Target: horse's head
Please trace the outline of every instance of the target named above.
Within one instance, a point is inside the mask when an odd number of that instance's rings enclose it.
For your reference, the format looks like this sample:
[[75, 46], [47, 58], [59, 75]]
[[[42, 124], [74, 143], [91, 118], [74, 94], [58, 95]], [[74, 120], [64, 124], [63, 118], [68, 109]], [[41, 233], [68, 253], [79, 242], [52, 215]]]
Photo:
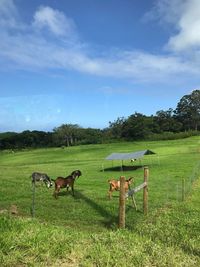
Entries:
[[44, 180], [47, 187], [48, 188], [52, 187], [53, 185], [53, 184], [49, 176], [46, 175], [45, 180]]
[[71, 175], [75, 178], [73, 179], [79, 178], [82, 174], [80, 170], [76, 170], [71, 173]]
[[126, 181], [128, 184], [129, 185], [132, 183], [134, 178], [132, 177], [131, 177], [127, 180]]

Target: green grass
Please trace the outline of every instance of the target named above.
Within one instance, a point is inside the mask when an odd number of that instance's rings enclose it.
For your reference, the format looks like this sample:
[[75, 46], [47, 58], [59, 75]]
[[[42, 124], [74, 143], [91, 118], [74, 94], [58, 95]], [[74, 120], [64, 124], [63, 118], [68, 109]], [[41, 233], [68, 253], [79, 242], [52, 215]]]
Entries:
[[[196, 178], [200, 177], [199, 168], [200, 137], [196, 136], [182, 140], [151, 142], [129, 142], [110, 144], [78, 146], [63, 149], [59, 148], [40, 149], [19, 151], [13, 154], [6, 151], [0, 152], [0, 162], [1, 168], [0, 179], [1, 183], [0, 192], [1, 205], [0, 210], [4, 210], [0, 216], [0, 224], [1, 228], [0, 239], [1, 249], [0, 260], [1, 266], [160, 266], [200, 266], [200, 234], [199, 217], [200, 207], [199, 203], [200, 183]], [[145, 218], [142, 212], [142, 192], [137, 193], [136, 198], [138, 209], [137, 213], [132, 207], [131, 201], [127, 200], [126, 211], [126, 230], [118, 230], [118, 192], [114, 193], [111, 201], [107, 198], [108, 186], [107, 180], [112, 177], [118, 178], [122, 175], [135, 177], [135, 186], [143, 182], [143, 168], [121, 172], [110, 168], [122, 165], [121, 161], [111, 162], [103, 159], [112, 152], [130, 152], [131, 151], [150, 149], [157, 154], [145, 156], [139, 164], [149, 166], [150, 173], [149, 182], [149, 214]], [[31, 219], [30, 210], [32, 203], [32, 195], [30, 174], [34, 171], [46, 172], [53, 178], [66, 175], [75, 169], [80, 169], [83, 174], [75, 183], [75, 197], [63, 190], [60, 194], [58, 200], [53, 199], [53, 189], [47, 189], [43, 186], [37, 186], [36, 191], [35, 219]], [[186, 179], [187, 198], [185, 202], [181, 202], [181, 190], [182, 178]], [[18, 207], [19, 214], [15, 216], [10, 216], [8, 211], [12, 203]], [[125, 161], [124, 165], [130, 166], [131, 162]], [[192, 181], [196, 185], [191, 192]]]

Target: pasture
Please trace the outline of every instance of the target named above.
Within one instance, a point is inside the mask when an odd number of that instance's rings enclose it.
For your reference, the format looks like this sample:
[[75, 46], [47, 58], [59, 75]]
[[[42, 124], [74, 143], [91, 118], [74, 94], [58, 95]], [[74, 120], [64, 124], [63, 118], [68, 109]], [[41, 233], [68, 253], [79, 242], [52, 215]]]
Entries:
[[[0, 192], [1, 205], [0, 210], [9, 210], [11, 205], [16, 205], [18, 210], [16, 217], [24, 218], [14, 222], [2, 212], [1, 227], [10, 227], [11, 231], [18, 232], [16, 224], [20, 224], [20, 220], [24, 220], [19, 228], [26, 232], [29, 224], [37, 233], [42, 228], [43, 238], [47, 237], [52, 246], [58, 247], [59, 239], [65, 249], [64, 241], [68, 244], [72, 242], [67, 250], [67, 262], [62, 266], [127, 266], [134, 257], [136, 262], [134, 266], [194, 266], [199, 260], [199, 249], [194, 257], [187, 254], [189, 250], [192, 255], [191, 249], [200, 239], [194, 241], [189, 247], [185, 257], [181, 247], [177, 248], [177, 257], [172, 258], [174, 241], [165, 240], [165, 236], [158, 233], [158, 241], [154, 234], [164, 226], [165, 222], [163, 218], [168, 219], [170, 224], [170, 216], [166, 216], [166, 211], [174, 206], [172, 219], [180, 212], [176, 205], [183, 208], [185, 203], [181, 203], [181, 192], [182, 178], [185, 178], [185, 183], [188, 199], [192, 191], [191, 185], [199, 176], [200, 136], [180, 140], [145, 142], [128, 142], [108, 144], [76, 146], [77, 147], [38, 149], [12, 152], [3, 150], [0, 154], [0, 162], [1, 168], [0, 179], [1, 183]], [[142, 192], [137, 193], [136, 198], [137, 205], [139, 210], [135, 211], [130, 200], [127, 200], [126, 209], [126, 230], [118, 231], [118, 213], [119, 193], [114, 191], [112, 201], [108, 197], [109, 186], [107, 180], [113, 177], [118, 178], [123, 174], [126, 178], [133, 176], [135, 180], [133, 187], [143, 183], [143, 169], [145, 165], [149, 166], [150, 175], [149, 180], [149, 213], [146, 218], [142, 212]], [[30, 174], [35, 171], [44, 172], [54, 179], [58, 176], [66, 176], [76, 169], [80, 169], [83, 175], [74, 182], [75, 197], [64, 189], [60, 192], [57, 201], [53, 196], [54, 187], [49, 189], [41, 185], [37, 185], [35, 200], [35, 218], [31, 220], [32, 191]], [[141, 168], [120, 170], [121, 161], [104, 161], [105, 157], [114, 152], [127, 152], [149, 149], [157, 154], [145, 156], [139, 161], [132, 163], [128, 161], [122, 163], [127, 166], [140, 166]], [[64, 250], [60, 248], [62, 256], [52, 252], [52, 255], [39, 256], [40, 252], [35, 247], [36, 259], [36, 266], [45, 265], [46, 259], [50, 260], [49, 265], [56, 266], [61, 264], [60, 260], [56, 263], [57, 258], [62, 259], [66, 257]], [[162, 258], [161, 254], [164, 253], [165, 247], [164, 243], [169, 241], [166, 250], [166, 258], [162, 265], [160, 260], [154, 258], [156, 254], [152, 241], [157, 242], [158, 256]], [[120, 241], [127, 250], [130, 245], [134, 252], [129, 252], [131, 258], [121, 259], [124, 252], [120, 251]], [[84, 252], [78, 251], [85, 247], [90, 249], [90, 255], [83, 262]], [[117, 264], [108, 250], [118, 251]], [[34, 256], [32, 251], [25, 261], [31, 266]], [[158, 221], [164, 223], [154, 228], [152, 221], [156, 226], [158, 214], [163, 214]], [[3, 262], [9, 265], [9, 261], [1, 254]], [[47, 234], [47, 228], [45, 231], [45, 224], [49, 227], [51, 235]], [[175, 265], [165, 262], [170, 259], [175, 261]], [[75, 252], [73, 248], [75, 246], [79, 254], [72, 256]], [[29, 249], [35, 245], [33, 240], [33, 244], [29, 243]], [[75, 259], [70, 264], [69, 256]], [[22, 253], [17, 256], [23, 261]], [[183, 265], [177, 264], [183, 260]], [[62, 237], [58, 237], [60, 230]], [[13, 266], [14, 258], [10, 265]], [[154, 255], [151, 260], [150, 254]], [[5, 246], [6, 241], [2, 239]], [[176, 208], [177, 213], [173, 213]], [[183, 243], [188, 241], [182, 240]]]

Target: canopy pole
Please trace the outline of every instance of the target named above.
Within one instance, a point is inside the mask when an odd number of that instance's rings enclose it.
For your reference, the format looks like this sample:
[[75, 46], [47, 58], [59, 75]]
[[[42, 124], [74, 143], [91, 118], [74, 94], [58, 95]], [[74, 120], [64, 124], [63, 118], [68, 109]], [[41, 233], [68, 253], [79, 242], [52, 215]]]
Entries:
[[122, 159], [121, 168], [122, 173], [123, 171], [123, 161]]

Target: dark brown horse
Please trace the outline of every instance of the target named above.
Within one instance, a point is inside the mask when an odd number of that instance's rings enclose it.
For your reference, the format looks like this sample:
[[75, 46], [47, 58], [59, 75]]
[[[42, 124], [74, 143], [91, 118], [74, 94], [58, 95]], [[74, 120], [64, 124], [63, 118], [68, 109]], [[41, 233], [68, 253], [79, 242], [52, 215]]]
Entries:
[[54, 197], [57, 198], [58, 198], [58, 194], [61, 188], [67, 188], [67, 192], [70, 186], [71, 187], [73, 196], [74, 196], [74, 183], [77, 177], [78, 178], [82, 175], [81, 171], [77, 170], [70, 173], [72, 174], [68, 176], [64, 178], [65, 177], [57, 177], [55, 181], [55, 186]]

